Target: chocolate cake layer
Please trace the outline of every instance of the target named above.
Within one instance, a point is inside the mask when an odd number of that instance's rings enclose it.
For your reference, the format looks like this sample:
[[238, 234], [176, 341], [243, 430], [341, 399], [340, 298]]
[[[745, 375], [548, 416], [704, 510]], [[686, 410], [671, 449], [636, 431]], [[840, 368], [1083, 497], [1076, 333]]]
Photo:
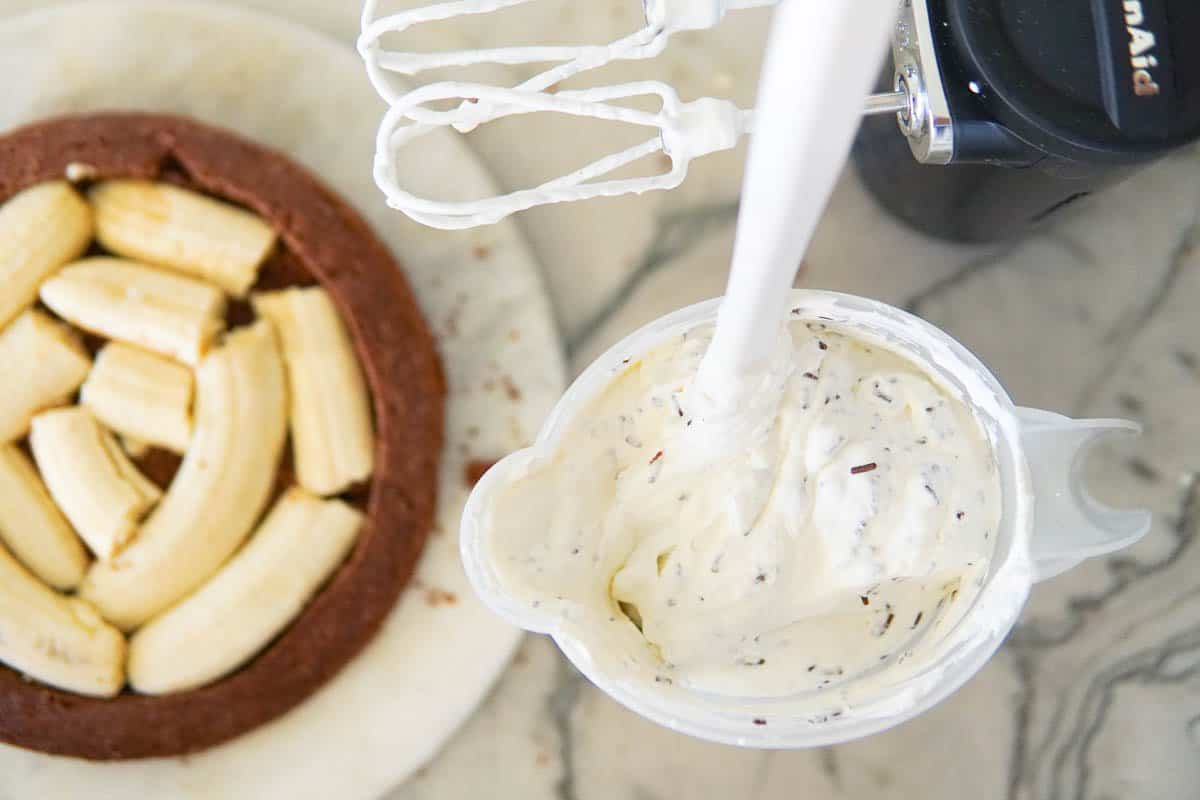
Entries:
[[0, 203], [32, 184], [65, 177], [68, 165], [91, 180], [120, 177], [169, 180], [250, 209], [266, 219], [280, 233], [279, 251], [264, 264], [256, 289], [318, 283], [328, 290], [350, 333], [371, 391], [377, 438], [374, 475], [352, 498], [368, 515], [353, 552], [300, 616], [267, 648], [240, 670], [200, 690], [146, 697], [127, 691], [113, 699], [93, 699], [46, 687], [0, 666], [0, 742], [55, 754], [100, 760], [171, 756], [199, 751], [220, 744], [286, 713], [326, 683], [372, 639], [409, 580], [433, 522], [443, 435], [445, 383], [435, 344], [411, 290], [391, 254], [353, 209], [304, 169], [281, 154], [230, 133], [185, 118], [141, 113], [98, 113], [43, 120], [0, 137]]

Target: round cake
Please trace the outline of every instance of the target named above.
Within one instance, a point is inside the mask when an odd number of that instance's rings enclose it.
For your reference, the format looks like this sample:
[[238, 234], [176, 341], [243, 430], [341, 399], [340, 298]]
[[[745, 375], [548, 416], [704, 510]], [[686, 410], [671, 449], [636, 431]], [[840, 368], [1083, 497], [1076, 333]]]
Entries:
[[[348, 334], [369, 393], [373, 430], [373, 467], [369, 477], [330, 493], [332, 499], [361, 511], [362, 521], [349, 552], [286, 626], [251, 659], [215, 681], [196, 687], [150, 694], [126, 689], [111, 697], [95, 697], [55, 688], [0, 665], [0, 742], [54, 754], [100, 760], [171, 756], [202, 750], [224, 742], [286, 713], [327, 682], [371, 640], [409, 580], [433, 522], [443, 431], [444, 382], [435, 343], [398, 265], [359, 215], [309, 173], [279, 153], [192, 120], [155, 114], [101, 113], [58, 118], [33, 124], [0, 137], [0, 203], [35, 185], [67, 179], [82, 191], [105, 180], [128, 179], [169, 184], [245, 209], [265, 221], [277, 236], [271, 253], [260, 265], [250, 292], [265, 293], [290, 287], [322, 287]], [[144, 475], [165, 490], [179, 466], [179, 456], [154, 447], [132, 459]], [[296, 481], [291, 454], [296, 444], [290, 436], [266, 507], [274, 506]], [[242, 330], [256, 314], [250, 303], [235, 294], [223, 315], [230, 330]]]

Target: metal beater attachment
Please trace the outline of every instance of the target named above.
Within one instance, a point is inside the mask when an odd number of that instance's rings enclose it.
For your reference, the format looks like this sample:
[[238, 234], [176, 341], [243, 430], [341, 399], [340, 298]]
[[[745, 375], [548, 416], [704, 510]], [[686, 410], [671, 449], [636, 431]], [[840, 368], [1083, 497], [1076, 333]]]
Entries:
[[[728, 11], [773, 5], [779, 0], [643, 0], [646, 25], [632, 34], [605, 45], [518, 46], [422, 53], [384, 49], [380, 39], [386, 34], [410, 30], [417, 25], [469, 15], [482, 15], [530, 3], [537, 0], [452, 0], [376, 18], [378, 0], [365, 0], [358, 46], [373, 86], [390, 106], [375, 138], [374, 178], [390, 205], [422, 224], [444, 229], [461, 229], [494, 223], [513, 213], [539, 205], [674, 188], [685, 179], [691, 159], [733, 147], [753, 126], [753, 111], [714, 97], [681, 103], [674, 88], [653, 80], [587, 89], [555, 91], [558, 82], [616, 60], [650, 59], [662, 52], [673, 32], [716, 27]], [[400, 185], [396, 160], [397, 150], [436, 127], [451, 127], [463, 134], [492, 120], [540, 111], [621, 122], [656, 129], [653, 136], [640, 144], [599, 159], [571, 173], [536, 186], [493, 197], [464, 201], [445, 201], [415, 196]], [[513, 87], [447, 80], [399, 92], [390, 73], [411, 76], [436, 68], [473, 66], [483, 64], [554, 64], [548, 69]], [[670, 171], [644, 177], [604, 180], [613, 171], [660, 151], [671, 161]], [[866, 113], [883, 113], [908, 107], [904, 92], [870, 98]], [[614, 102], [655, 95], [661, 103], [658, 112], [644, 112]], [[434, 110], [430, 103], [460, 100], [450, 110]]]
[[358, 49], [367, 63], [372, 82], [381, 95], [391, 102], [395, 93], [382, 77], [385, 71], [411, 76], [435, 68], [471, 66], [481, 64], [520, 64], [553, 63], [557, 66], [526, 81], [516, 88], [527, 91], [538, 91], [579, 72], [602, 66], [614, 60], [633, 60], [651, 58], [662, 52], [672, 34], [680, 31], [712, 28], [720, 22], [728, 11], [772, 5], [779, 0], [642, 0], [647, 25], [630, 35], [604, 45], [519, 46], [426, 53], [384, 50], [380, 40], [385, 34], [403, 32], [421, 24], [465, 16], [481, 15], [531, 3], [537, 0], [457, 0], [413, 8], [376, 19], [377, 0], [365, 0]]

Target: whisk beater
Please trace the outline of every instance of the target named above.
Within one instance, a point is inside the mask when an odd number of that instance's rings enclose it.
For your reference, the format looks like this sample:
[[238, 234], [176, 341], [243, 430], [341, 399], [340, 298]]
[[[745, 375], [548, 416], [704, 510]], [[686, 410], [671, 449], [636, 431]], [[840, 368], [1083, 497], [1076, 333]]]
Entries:
[[[483, 15], [537, 1], [533, 0], [453, 0], [377, 17], [378, 0], [365, 0], [358, 46], [374, 88], [389, 105], [376, 137], [373, 177], [390, 205], [422, 224], [444, 229], [460, 229], [495, 223], [513, 213], [540, 205], [675, 188], [685, 179], [691, 160], [713, 152], [733, 148], [753, 126], [753, 109], [741, 109], [729, 100], [707, 97], [681, 103], [675, 88], [658, 81], [643, 81], [578, 90], [555, 91], [558, 82], [615, 61], [648, 59], [660, 54], [674, 32], [713, 28], [731, 11], [774, 5], [779, 0], [643, 0], [645, 25], [633, 33], [604, 45], [511, 46], [424, 53], [385, 49], [381, 40], [386, 34], [407, 31], [422, 24], [466, 16]], [[620, 122], [656, 129], [654, 135], [641, 143], [603, 157], [568, 174], [525, 189], [473, 200], [439, 200], [417, 196], [400, 185], [396, 157], [398, 150], [432, 129], [449, 126], [463, 134], [486, 122], [519, 115], [544, 112]], [[396, 89], [391, 74], [413, 76], [433, 69], [488, 64], [514, 65], [547, 63], [554, 65], [512, 87], [460, 81], [443, 81], [404, 91]], [[618, 179], [604, 178], [622, 167], [660, 151], [670, 159], [670, 170], [646, 176]], [[872, 98], [867, 113], [899, 111], [906, 105], [903, 93]], [[646, 112], [620, 105], [617, 101], [650, 96], [660, 100], [658, 111]], [[430, 103], [460, 100], [449, 111], [430, 108]]]

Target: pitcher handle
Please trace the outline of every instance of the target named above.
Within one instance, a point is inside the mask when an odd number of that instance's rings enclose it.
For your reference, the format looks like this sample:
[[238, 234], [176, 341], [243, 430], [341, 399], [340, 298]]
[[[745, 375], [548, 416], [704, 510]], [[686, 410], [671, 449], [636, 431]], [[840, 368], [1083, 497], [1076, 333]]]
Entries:
[[1102, 504], [1089, 495], [1082, 473], [1087, 453], [1097, 441], [1107, 435], [1140, 433], [1141, 425], [1131, 421], [1115, 419], [1073, 419], [1050, 411], [1019, 407], [1016, 412], [1021, 425], [1021, 437], [1030, 471], [1036, 499], [1034, 529], [1029, 548], [1035, 567], [1035, 580], [1040, 581], [1062, 573], [1089, 558], [1120, 550], [1140, 540], [1150, 529], [1152, 515], [1146, 510], [1115, 509]]

